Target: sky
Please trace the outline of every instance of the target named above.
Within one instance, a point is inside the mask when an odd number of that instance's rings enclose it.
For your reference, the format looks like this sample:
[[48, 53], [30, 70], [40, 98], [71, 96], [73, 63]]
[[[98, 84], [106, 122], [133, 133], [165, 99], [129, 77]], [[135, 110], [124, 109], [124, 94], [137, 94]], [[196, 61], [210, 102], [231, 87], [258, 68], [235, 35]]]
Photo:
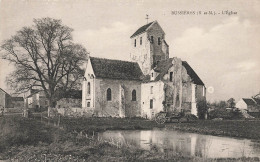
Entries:
[[[166, 33], [165, 39], [169, 45], [170, 51], [170, 57], [177, 57], [188, 62], [204, 82], [207, 88], [207, 100], [212, 101], [227, 100], [232, 97], [236, 100], [253, 96], [260, 91], [260, 0], [254, 0], [174, 0], [137, 0], [133, 1], [121, 0], [113, 0], [109, 1], [105, 0], [33, 0], [0, 0], [0, 42], [9, 38], [24, 26], [32, 26], [34, 18], [38, 18], [49, 17], [62, 20], [62, 23], [74, 29], [73, 34], [73, 38], [74, 42], [81, 44], [87, 49], [91, 56], [125, 60], [130, 60], [130, 50], [131, 46], [130, 37], [139, 27], [146, 24], [146, 14], [149, 14], [149, 22], [157, 20], [160, 25]], [[8, 92], [10, 90], [5, 83], [5, 78], [12, 70], [14, 67], [4, 60], [0, 60], [0, 87]], [[179, 11], [191, 11], [196, 13], [201, 12], [201, 15], [173, 14]], [[222, 14], [222, 11], [236, 12], [236, 14]], [[216, 15], [203, 14], [210, 11], [215, 12]]]

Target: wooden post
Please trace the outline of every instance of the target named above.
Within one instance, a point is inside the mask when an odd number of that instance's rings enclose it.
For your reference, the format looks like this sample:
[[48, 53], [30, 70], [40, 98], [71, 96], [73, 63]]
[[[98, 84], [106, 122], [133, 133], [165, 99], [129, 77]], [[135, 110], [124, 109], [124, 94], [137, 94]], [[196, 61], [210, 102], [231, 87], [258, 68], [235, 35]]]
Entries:
[[60, 113], [58, 116], [58, 127], [60, 124]]

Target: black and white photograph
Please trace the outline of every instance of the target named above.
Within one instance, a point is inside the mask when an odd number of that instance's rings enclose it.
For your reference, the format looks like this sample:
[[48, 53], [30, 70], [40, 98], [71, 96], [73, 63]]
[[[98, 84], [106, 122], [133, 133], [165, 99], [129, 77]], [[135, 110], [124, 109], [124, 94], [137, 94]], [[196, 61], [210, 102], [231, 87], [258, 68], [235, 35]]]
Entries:
[[88, 0], [0, 0], [0, 161], [7, 162], [102, 162], [173, 161], [190, 162], [251, 162], [260, 161], [260, 0]]

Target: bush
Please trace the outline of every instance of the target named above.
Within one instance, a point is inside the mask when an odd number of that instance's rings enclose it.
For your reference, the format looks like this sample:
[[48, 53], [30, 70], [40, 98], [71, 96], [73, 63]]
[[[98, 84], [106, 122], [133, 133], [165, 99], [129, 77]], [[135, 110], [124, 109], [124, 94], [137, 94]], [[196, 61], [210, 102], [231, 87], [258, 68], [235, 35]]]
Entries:
[[242, 118], [242, 116], [241, 112], [237, 111], [228, 111], [224, 109], [216, 109], [211, 111], [210, 111], [209, 115], [210, 119], [218, 118], [229, 119], [235, 119]]
[[197, 103], [197, 107], [198, 117], [200, 119], [205, 119], [205, 114], [207, 113], [208, 109], [207, 104], [205, 99], [202, 100], [201, 100]]

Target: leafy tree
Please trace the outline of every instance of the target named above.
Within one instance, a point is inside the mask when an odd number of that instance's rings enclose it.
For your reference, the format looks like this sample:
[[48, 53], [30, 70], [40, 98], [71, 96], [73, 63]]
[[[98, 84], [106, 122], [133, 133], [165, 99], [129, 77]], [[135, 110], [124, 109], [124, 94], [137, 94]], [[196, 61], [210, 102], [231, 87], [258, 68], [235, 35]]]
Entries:
[[236, 107], [235, 106], [235, 99], [234, 98], [230, 98], [227, 102], [229, 107], [232, 108]]
[[73, 29], [62, 24], [61, 20], [49, 18], [33, 19], [34, 24], [29, 27], [24, 27], [9, 39], [4, 41], [1, 46], [2, 50], [1, 54], [3, 59], [7, 60], [15, 66], [15, 71], [10, 74], [7, 78], [8, 85], [19, 93], [27, 92], [30, 89], [35, 88], [43, 90], [49, 102], [49, 107], [55, 107], [56, 101], [60, 99], [61, 95], [73, 89], [78, 89], [80, 83], [79, 81], [83, 74], [82, 66], [87, 57], [87, 50], [80, 45], [72, 42], [72, 33]]

